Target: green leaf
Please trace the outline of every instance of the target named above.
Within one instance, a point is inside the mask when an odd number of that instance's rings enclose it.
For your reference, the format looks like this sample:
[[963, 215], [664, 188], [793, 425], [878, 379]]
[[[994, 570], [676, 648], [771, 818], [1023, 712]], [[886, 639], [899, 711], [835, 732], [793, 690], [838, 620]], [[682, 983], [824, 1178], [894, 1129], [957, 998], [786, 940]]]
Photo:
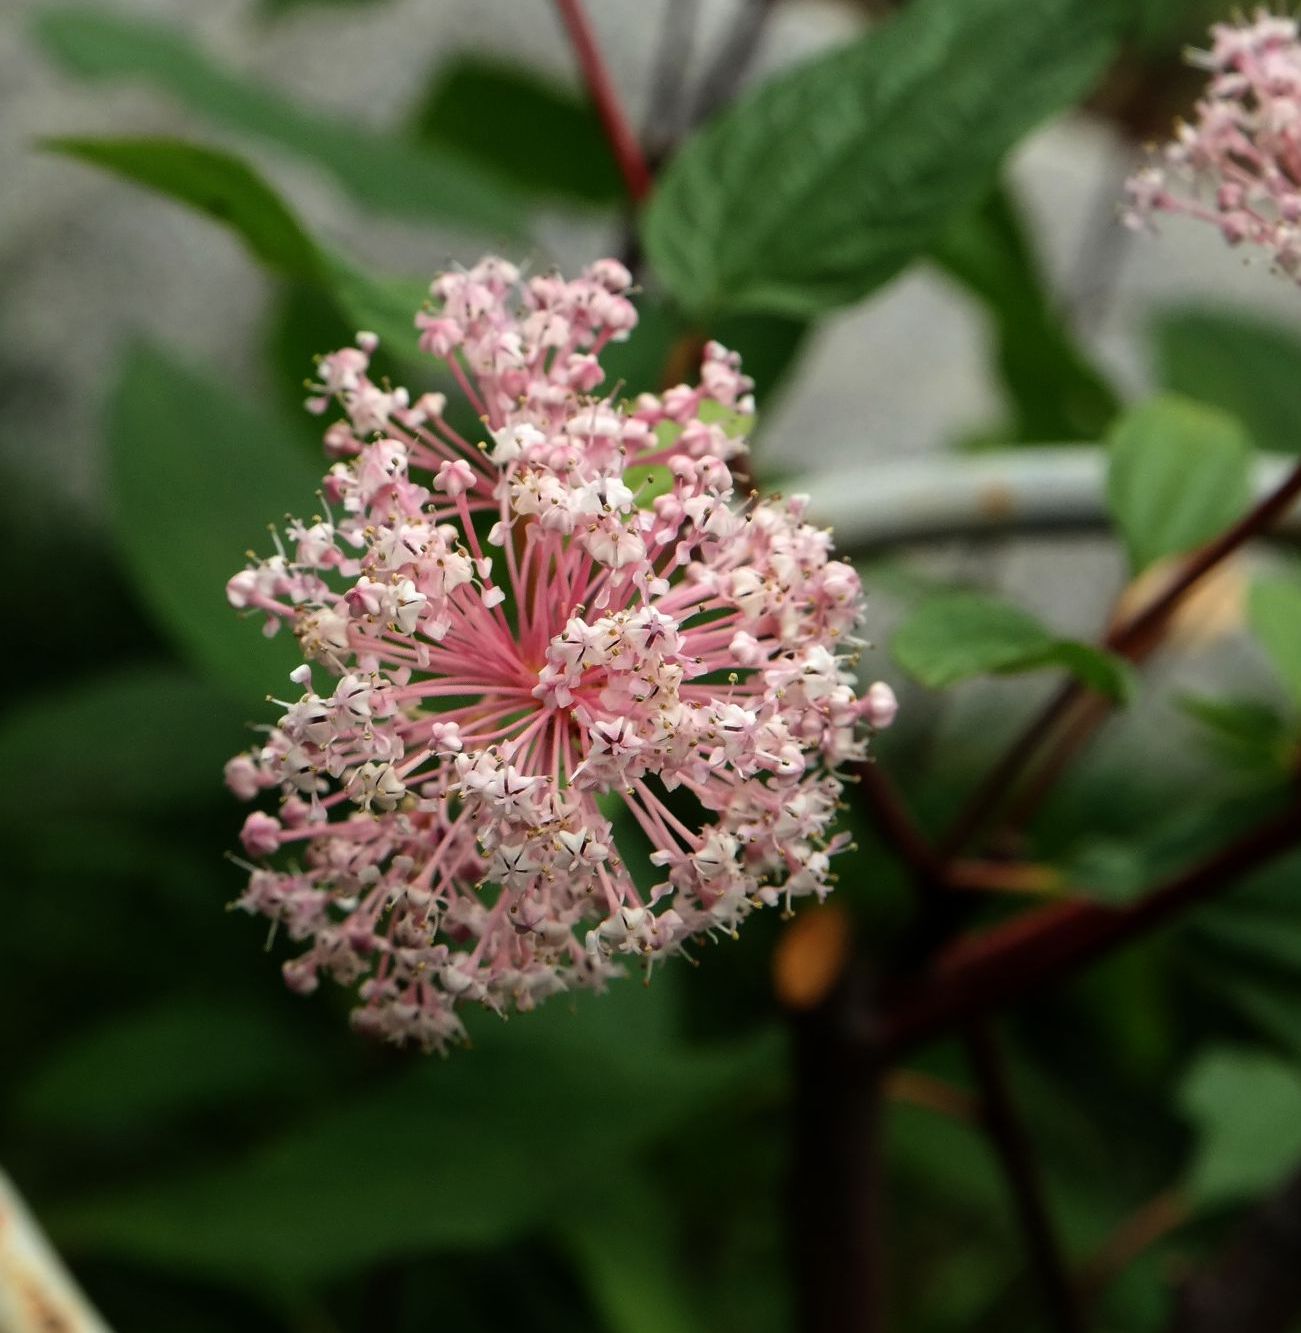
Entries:
[[410, 143], [390, 134], [373, 133], [315, 110], [303, 109], [260, 85], [222, 70], [173, 26], [109, 14], [94, 8], [68, 7], [43, 10], [35, 19], [35, 35], [42, 48], [65, 69], [86, 79], [139, 81], [167, 93], [213, 125], [264, 140], [318, 163], [360, 202], [372, 208], [428, 222], [435, 219], [515, 237], [523, 230], [520, 199], [497, 179], [488, 177], [463, 158], [449, 151]]
[[1194, 983], [1211, 991], [1218, 1003], [1226, 1003], [1256, 1029], [1296, 1057], [1301, 1057], [1301, 906], [1296, 893], [1299, 854], [1295, 853], [1252, 877], [1227, 898], [1197, 911], [1180, 931], [1180, 943], [1188, 957], [1187, 971]]
[[1301, 338], [1292, 327], [1247, 313], [1192, 307], [1181, 307], [1159, 313], [1152, 325], [1156, 376], [1164, 388], [1223, 410], [1238, 419], [1259, 448], [1289, 454], [1301, 453]]
[[212, 1000], [171, 997], [157, 1008], [117, 1016], [82, 1033], [54, 1052], [25, 1080], [17, 1098], [18, 1115], [45, 1128], [95, 1138], [150, 1132], [162, 1122], [214, 1106], [237, 1104], [273, 1091], [299, 1091], [300, 1083], [318, 1071], [312, 1049], [290, 1025], [256, 1008]]
[[1109, 3], [1090, 0], [919, 0], [865, 37], [767, 82], [692, 137], [670, 162], [645, 215], [643, 241], [657, 274], [684, 308], [699, 317], [744, 308], [804, 317], [858, 299], [890, 278], [935, 242], [953, 217], [988, 191], [1002, 156], [1033, 126], [1088, 91], [1112, 52], [1116, 27]]
[[229, 153], [173, 139], [157, 138], [98, 139], [90, 138], [58, 138], [43, 141], [46, 148], [105, 169], [182, 202], [235, 231], [245, 241], [253, 255], [270, 268], [288, 276], [313, 279], [319, 277], [322, 258], [316, 246], [281, 199], [255, 172]]
[[891, 650], [899, 665], [921, 683], [935, 690], [980, 675], [1016, 673], [1060, 666], [1097, 691], [1118, 700], [1127, 697], [1130, 687], [1129, 669], [1119, 658], [1083, 643], [1056, 636], [1032, 615], [997, 598], [970, 592], [954, 592], [928, 599], [903, 622], [892, 639]]
[[[220, 784], [220, 764], [240, 744], [248, 717], [248, 707], [227, 701], [220, 691], [173, 667], [139, 666], [127, 673], [102, 675], [86, 683], [33, 694], [0, 725], [0, 771], [14, 775], [25, 774], [44, 792], [56, 795], [63, 815], [80, 812], [102, 815], [125, 812], [177, 810], [209, 803]], [[0, 819], [18, 825], [31, 816], [18, 806]]]
[[1113, 905], [1126, 905], [1143, 895], [1152, 882], [1150, 867], [1141, 847], [1131, 842], [1100, 836], [1086, 836], [1073, 847], [1063, 867], [1063, 875], [1069, 888], [1097, 901]]
[[980, 206], [963, 215], [939, 240], [930, 254], [942, 269], [969, 289], [987, 307], [995, 343], [997, 367], [1013, 408], [1012, 438], [1024, 441], [1069, 441], [1098, 439], [1120, 406], [1114, 392], [1072, 338], [1067, 325], [1044, 288], [1037, 261], [1011, 196], [1001, 188]]
[[1248, 602], [1248, 619], [1251, 630], [1264, 647], [1285, 686], [1296, 702], [1301, 703], [1301, 580], [1293, 576], [1274, 576], [1257, 580], [1251, 587]]
[[1219, 534], [1243, 512], [1250, 499], [1250, 443], [1239, 423], [1222, 412], [1175, 395], [1156, 397], [1125, 412], [1111, 433], [1107, 491], [1108, 505], [1127, 546], [1132, 568], [1137, 573], [1163, 557], [1186, 552]]
[[358, 331], [367, 330], [377, 334], [383, 351], [407, 360], [420, 357], [415, 316], [429, 298], [429, 280], [370, 277], [342, 259], [331, 256], [327, 261], [329, 287], [342, 310]]
[[610, 1333], [703, 1333], [708, 1326], [685, 1280], [686, 1267], [663, 1188], [637, 1175], [623, 1175], [605, 1191], [587, 1199], [560, 1227], [587, 1283], [591, 1298]]
[[584, 995], [571, 1004], [563, 998], [508, 1024], [491, 1019], [475, 1049], [441, 1062], [422, 1060], [385, 1084], [278, 1127], [270, 1143], [226, 1165], [95, 1192], [47, 1213], [51, 1230], [63, 1243], [156, 1266], [261, 1286], [290, 1287], [342, 1277], [383, 1258], [503, 1242], [527, 1228], [547, 1224], [573, 1202], [576, 1181], [609, 1179], [631, 1154], [692, 1116], [717, 1114], [720, 1100], [736, 1096], [780, 1061], [780, 1050], [769, 1039], [722, 1049], [688, 1048], [674, 1037], [672, 981], [666, 974], [650, 988], [619, 982], [603, 997]]
[[1198, 1131], [1198, 1144], [1189, 1168], [1187, 1191], [1195, 1206], [1213, 1208], [1248, 1200], [1277, 1184], [1301, 1157], [1301, 1076], [1296, 1067], [1273, 1056], [1249, 1050], [1220, 1049], [1202, 1056], [1187, 1075], [1179, 1095], [1183, 1109]]
[[1262, 771], [1278, 776], [1285, 772], [1296, 743], [1282, 714], [1270, 704], [1255, 699], [1231, 699], [1185, 696], [1178, 701], [1181, 710], [1197, 722], [1209, 747], [1220, 757], [1245, 769]]
[[282, 631], [271, 643], [262, 642], [252, 622], [242, 623], [226, 602], [225, 583], [242, 566], [246, 550], [268, 548], [267, 526], [290, 512], [311, 515], [321, 472], [303, 457], [295, 441], [253, 410], [243, 395], [199, 377], [158, 351], [141, 345], [131, 353], [113, 396], [109, 419], [110, 517], [115, 541], [140, 593], [160, 624], [195, 665], [244, 700], [262, 699], [301, 658], [291, 634]]
[[110, 171], [192, 207], [233, 230], [247, 245], [254, 257], [282, 276], [326, 291], [353, 332], [365, 329], [377, 333], [386, 351], [410, 360], [419, 354], [414, 318], [429, 294], [427, 281], [370, 277], [344, 259], [320, 249], [271, 187], [239, 159], [219, 150], [171, 139], [63, 139], [46, 141], [49, 148]]
[[528, 69], [474, 55], [463, 55], [440, 66], [427, 99], [415, 117], [414, 131], [422, 141], [463, 154], [520, 190], [541, 197], [586, 205], [613, 207], [624, 199], [623, 184], [598, 118], [590, 104], [572, 92]]

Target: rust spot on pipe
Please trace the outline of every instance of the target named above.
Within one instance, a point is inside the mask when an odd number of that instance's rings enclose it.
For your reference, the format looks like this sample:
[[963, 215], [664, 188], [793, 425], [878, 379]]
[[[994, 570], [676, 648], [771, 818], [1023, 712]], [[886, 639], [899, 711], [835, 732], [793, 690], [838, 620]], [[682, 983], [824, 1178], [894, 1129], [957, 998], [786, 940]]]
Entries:
[[995, 482], [983, 487], [977, 496], [976, 507], [982, 518], [993, 521], [1006, 520], [1016, 512], [1016, 500], [1014, 491], [1007, 484]]

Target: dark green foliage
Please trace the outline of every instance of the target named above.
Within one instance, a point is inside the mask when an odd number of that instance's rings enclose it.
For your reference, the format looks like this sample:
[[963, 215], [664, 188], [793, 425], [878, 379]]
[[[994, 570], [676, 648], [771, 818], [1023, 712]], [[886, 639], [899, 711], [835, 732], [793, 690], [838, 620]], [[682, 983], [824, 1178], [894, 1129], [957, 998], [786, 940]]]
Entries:
[[1090, 89], [1114, 47], [1117, 25], [1107, 0], [1041, 0], [1030, 8], [1014, 0], [919, 0], [878, 30], [763, 85], [696, 135], [673, 159], [652, 200], [642, 233], [658, 276], [685, 309], [706, 316], [740, 309], [808, 317], [860, 298], [882, 284], [934, 243], [959, 213], [979, 202], [1004, 154], [1025, 132]]

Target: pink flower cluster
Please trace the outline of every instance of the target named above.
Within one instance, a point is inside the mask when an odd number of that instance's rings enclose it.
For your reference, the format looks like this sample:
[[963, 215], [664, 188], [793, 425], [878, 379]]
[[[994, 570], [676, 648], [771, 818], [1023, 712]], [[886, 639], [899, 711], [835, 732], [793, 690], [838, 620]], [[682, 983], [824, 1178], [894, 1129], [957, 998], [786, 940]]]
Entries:
[[1182, 214], [1216, 225], [1230, 244], [1246, 243], [1264, 248], [1284, 273], [1301, 280], [1301, 47], [1296, 20], [1271, 14], [1262, 7], [1251, 23], [1215, 25], [1211, 52], [1194, 54], [1193, 61], [1212, 72], [1208, 88], [1197, 105], [1194, 124], [1180, 123], [1174, 140], [1164, 149], [1164, 162], [1141, 170], [1128, 182], [1129, 207], [1125, 218], [1131, 226], [1142, 227], [1155, 212]]
[[505, 261], [489, 259], [433, 282], [434, 312], [418, 315], [422, 346], [446, 365], [484, 423], [485, 441], [467, 441], [448, 420], [442, 394], [412, 395], [369, 377], [373, 335], [322, 359], [311, 409], [343, 408], [324, 438], [334, 463], [323, 485], [329, 515], [289, 526], [281, 550], [230, 579], [229, 601], [295, 633], [306, 661], [291, 676], [301, 691], [256, 749], [230, 761], [226, 780], [240, 798], [278, 793], [277, 813], [252, 812], [242, 830], [252, 874], [237, 905], [270, 918], [306, 948], [284, 968], [293, 989], [312, 992], [322, 974], [358, 990], [357, 1027], [436, 1050], [461, 1036], [460, 1003], [523, 1010], [572, 985], [602, 986], [624, 955], [651, 961], [699, 934], [730, 933], [756, 907], [829, 892], [840, 765], [864, 756], [864, 732], [893, 718], [894, 697], [879, 683], [859, 698], [852, 673], [864, 600], [854, 569], [831, 558], [829, 534], [805, 522], [802, 501], [735, 503], [729, 462], [745, 447], [734, 435], [754, 406], [737, 357], [712, 342], [704, 350], [699, 383], [624, 402], [598, 395], [601, 350], [635, 326], [628, 271], [608, 260], [577, 278], [522, 277]]

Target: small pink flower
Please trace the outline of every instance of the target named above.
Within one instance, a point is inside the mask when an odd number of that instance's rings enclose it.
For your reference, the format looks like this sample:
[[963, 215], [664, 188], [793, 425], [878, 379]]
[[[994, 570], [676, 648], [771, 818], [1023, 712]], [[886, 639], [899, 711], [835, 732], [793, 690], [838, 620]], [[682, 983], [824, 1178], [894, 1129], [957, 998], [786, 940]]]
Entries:
[[1186, 215], [1216, 226], [1230, 245], [1248, 244], [1266, 249], [1280, 270], [1301, 281], [1301, 82], [1301, 42], [1297, 22], [1258, 8], [1253, 22], [1213, 26], [1211, 51], [1194, 53], [1190, 60], [1212, 74], [1192, 124], [1180, 124], [1175, 139], [1164, 148], [1161, 163], [1142, 168], [1128, 182], [1127, 224], [1140, 229], [1158, 212]]
[[[893, 718], [893, 694], [878, 684], [860, 701], [853, 676], [864, 599], [854, 569], [831, 558], [830, 534], [805, 522], [802, 499], [735, 506], [729, 460], [744, 448], [716, 423], [754, 406], [736, 356], [710, 343], [699, 383], [626, 403], [589, 396], [597, 356], [636, 323], [624, 267], [604, 260], [573, 282], [551, 275], [522, 281], [510, 265], [494, 258], [432, 284], [439, 309], [419, 322], [486, 424], [483, 445], [463, 439], [444, 417], [444, 400], [376, 386], [368, 377], [373, 338], [322, 359], [315, 395], [339, 402], [347, 418], [328, 427], [330, 517], [289, 526], [281, 551], [230, 580], [231, 603], [293, 630], [305, 656], [332, 685], [317, 692], [306, 665], [292, 676], [302, 690], [254, 753], [230, 761], [226, 779], [238, 796], [279, 792], [281, 815], [251, 814], [242, 833], [248, 855], [262, 859], [238, 905], [276, 920], [307, 949], [285, 967], [290, 986], [310, 993], [322, 973], [358, 991], [357, 1025], [368, 1032], [437, 1049], [462, 1035], [458, 1005], [523, 1010], [570, 986], [603, 986], [625, 955], [648, 961], [675, 952], [694, 934], [730, 935], [754, 908], [829, 893], [840, 766], [865, 754], [864, 732]], [[623, 856], [633, 825], [659, 875], [642, 889]], [[666, 482], [644, 503], [638, 487], [658, 467]]]

